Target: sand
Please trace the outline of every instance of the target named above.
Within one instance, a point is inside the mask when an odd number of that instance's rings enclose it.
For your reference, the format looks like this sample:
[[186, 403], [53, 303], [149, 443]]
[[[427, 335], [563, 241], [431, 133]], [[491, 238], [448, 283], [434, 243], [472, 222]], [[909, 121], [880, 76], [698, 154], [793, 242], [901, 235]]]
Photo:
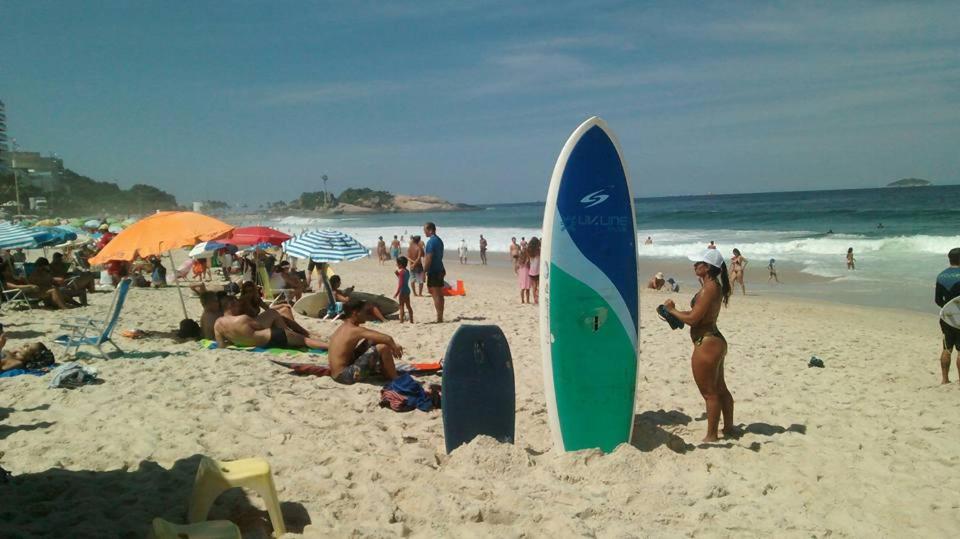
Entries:
[[[693, 294], [643, 293], [641, 362], [634, 439], [607, 456], [594, 450], [565, 453], [553, 451], [544, 402], [536, 307], [519, 305], [513, 272], [501, 265], [460, 267], [452, 260], [449, 277], [465, 279], [469, 296], [448, 300], [448, 324], [426, 325], [433, 312], [428, 298], [413, 298], [417, 325], [389, 322], [375, 328], [396, 336], [412, 360], [441, 358], [449, 338], [460, 323], [498, 324], [509, 338], [517, 376], [517, 441], [509, 446], [482, 437], [446, 456], [439, 411], [398, 413], [378, 407], [379, 387], [372, 385], [341, 386], [328, 378], [294, 377], [255, 353], [201, 350], [195, 342], [178, 343], [171, 336], [182, 316], [175, 290], [132, 290], [119, 327], [152, 333], [139, 341], [116, 336], [126, 355], [109, 361], [83, 356], [98, 369], [104, 383], [73, 390], [47, 389], [48, 379], [25, 376], [0, 380], [0, 461], [15, 477], [2, 486], [1, 537], [144, 537], [154, 516], [183, 523], [199, 454], [226, 460], [259, 456], [271, 462], [290, 537], [409, 537], [862, 536], [956, 536], [960, 531], [959, 384], [939, 385], [939, 332], [934, 315], [888, 309], [871, 309], [763, 295], [734, 297], [718, 323], [730, 342], [726, 377], [736, 399], [736, 420], [746, 431], [742, 438], [707, 447], [697, 445], [705, 432], [704, 408], [689, 371], [689, 334], [672, 330], [655, 316], [654, 307], [669, 296], [685, 304]], [[236, 521], [246, 537], [267, 537], [270, 529], [262, 501], [252, 492], [233, 491], [221, 497], [210, 516]], [[50, 345], [63, 315], [52, 311], [6, 312], [1, 317], [13, 345], [40, 339]], [[337, 266], [347, 286], [393, 294], [392, 268], [367, 260]], [[68, 314], [89, 315], [105, 309], [111, 295], [100, 292], [89, 307]], [[305, 326], [329, 334], [337, 323], [306, 319]], [[811, 354], [824, 359], [825, 369], [807, 368]], [[188, 307], [198, 317], [199, 302], [188, 298]]]

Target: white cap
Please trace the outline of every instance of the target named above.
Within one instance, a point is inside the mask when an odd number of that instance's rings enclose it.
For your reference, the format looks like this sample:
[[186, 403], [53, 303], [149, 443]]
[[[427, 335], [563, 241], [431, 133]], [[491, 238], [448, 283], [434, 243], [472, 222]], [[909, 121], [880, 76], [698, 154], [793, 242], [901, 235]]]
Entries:
[[655, 275], [656, 278], [659, 279], [663, 279], [664, 277], [663, 273], [661, 272], [657, 272]]
[[719, 269], [724, 262], [723, 257], [717, 249], [705, 249], [701, 254], [687, 256], [692, 262], [704, 262]]

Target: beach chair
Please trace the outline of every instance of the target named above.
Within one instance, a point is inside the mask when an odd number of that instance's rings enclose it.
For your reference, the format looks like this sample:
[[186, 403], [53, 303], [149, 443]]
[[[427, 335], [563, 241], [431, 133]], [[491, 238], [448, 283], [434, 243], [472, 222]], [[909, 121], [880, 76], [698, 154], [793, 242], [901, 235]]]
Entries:
[[215, 500], [226, 490], [237, 487], [248, 488], [258, 493], [264, 501], [273, 529], [274, 537], [283, 536], [286, 531], [280, 504], [269, 463], [261, 458], [251, 458], [233, 461], [219, 461], [203, 456], [199, 464], [188, 511], [188, 522], [195, 523], [204, 521]]
[[265, 268], [261, 266], [257, 268], [257, 275], [263, 290], [264, 298], [270, 300], [270, 305], [273, 306], [282, 300], [290, 304], [290, 298], [294, 291], [293, 289], [281, 288], [274, 289], [271, 284], [269, 276]]
[[0, 278], [0, 293], [2, 293], [2, 299], [3, 305], [0, 305], [0, 308], [5, 305], [15, 309], [23, 309], [32, 310], [34, 302], [39, 304], [40, 300], [39, 297], [31, 297], [26, 294], [27, 289], [21, 288], [8, 288], [7, 284]]
[[[73, 332], [69, 335], [62, 335], [53, 340], [58, 344], [63, 345], [65, 354], [69, 357], [71, 348], [73, 348], [74, 357], [81, 345], [95, 346], [102, 358], [109, 359], [102, 347], [108, 341], [121, 355], [123, 352], [112, 339], [112, 334], [116, 326], [132, 281], [129, 277], [121, 280], [115, 292], [109, 309], [104, 319], [82, 318], [76, 318], [74, 322], [61, 324], [61, 328], [69, 328]], [[88, 336], [88, 333], [95, 333], [94, 335]]]

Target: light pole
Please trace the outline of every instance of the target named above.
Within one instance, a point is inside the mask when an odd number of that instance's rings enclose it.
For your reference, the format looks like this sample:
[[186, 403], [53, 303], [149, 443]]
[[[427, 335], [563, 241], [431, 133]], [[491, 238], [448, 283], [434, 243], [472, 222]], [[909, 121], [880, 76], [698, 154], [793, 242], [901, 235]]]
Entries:
[[324, 186], [324, 194], [323, 207], [326, 208], [328, 204], [327, 197], [328, 199], [327, 190], [327, 185], [328, 177], [325, 173], [321, 176]]
[[22, 215], [22, 211], [19, 190], [18, 175], [16, 165], [16, 154], [18, 150], [18, 145], [15, 139], [11, 139], [11, 145], [12, 149], [11, 158], [11, 169], [12, 167], [15, 183], [15, 190], [17, 209], [17, 215]]

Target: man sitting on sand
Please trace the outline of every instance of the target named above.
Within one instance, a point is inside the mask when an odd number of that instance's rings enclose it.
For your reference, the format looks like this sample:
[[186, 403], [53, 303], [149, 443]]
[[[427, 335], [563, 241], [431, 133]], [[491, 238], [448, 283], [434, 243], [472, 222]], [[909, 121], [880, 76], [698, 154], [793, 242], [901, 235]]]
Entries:
[[402, 347], [386, 334], [362, 327], [363, 324], [371, 319], [370, 306], [363, 300], [351, 299], [343, 307], [343, 323], [330, 337], [328, 355], [332, 378], [339, 383], [350, 384], [366, 381], [373, 376], [378, 375], [393, 381], [397, 376], [394, 360], [402, 357]]
[[203, 338], [213, 340], [215, 337], [214, 326], [217, 320], [223, 315], [222, 300], [227, 295], [223, 292], [203, 291], [200, 294], [200, 301], [203, 308], [200, 323], [201, 333]]
[[260, 320], [254, 319], [243, 312], [243, 308], [235, 297], [227, 295], [223, 300], [224, 315], [216, 320], [214, 327], [215, 338], [219, 348], [224, 348], [229, 344], [240, 346], [250, 346], [272, 348], [291, 348], [295, 349], [307, 347], [313, 349], [327, 349], [327, 343], [321, 340], [304, 336], [288, 329], [282, 317], [278, 316], [273, 317], [269, 325], [262, 324]]
[[[60, 287], [53, 276], [50, 270], [49, 261], [42, 257], [37, 259], [34, 270], [27, 279], [29, 283], [37, 286], [40, 296], [45, 302], [54, 306], [60, 309], [67, 309], [68, 307], [66, 298], [76, 295], [79, 295], [81, 299], [80, 305], [87, 305], [86, 289], [81, 289], [78, 291], [64, 287]], [[71, 303], [76, 304], [72, 299]]]
[[[330, 277], [329, 282], [333, 296], [335, 301], [341, 303], [346, 303], [351, 299], [350, 296], [356, 288], [352, 286], [346, 289], [341, 289], [341, 279], [339, 275], [334, 275]], [[372, 304], [368, 306], [370, 314], [377, 320], [381, 322], [385, 322], [387, 321], [385, 317], [377, 306]]]
[[284, 318], [285, 327], [306, 337], [313, 336], [310, 332], [295, 321], [294, 313], [290, 305], [282, 303], [269, 305], [263, 300], [255, 283], [246, 280], [241, 286], [241, 291], [238, 299], [241, 304], [242, 311], [249, 316], [255, 318], [265, 326], [270, 326], [274, 317], [279, 316]]
[[661, 290], [664, 286], [666, 282], [664, 276], [662, 272], [658, 272], [648, 281], [647, 286], [648, 289]]

